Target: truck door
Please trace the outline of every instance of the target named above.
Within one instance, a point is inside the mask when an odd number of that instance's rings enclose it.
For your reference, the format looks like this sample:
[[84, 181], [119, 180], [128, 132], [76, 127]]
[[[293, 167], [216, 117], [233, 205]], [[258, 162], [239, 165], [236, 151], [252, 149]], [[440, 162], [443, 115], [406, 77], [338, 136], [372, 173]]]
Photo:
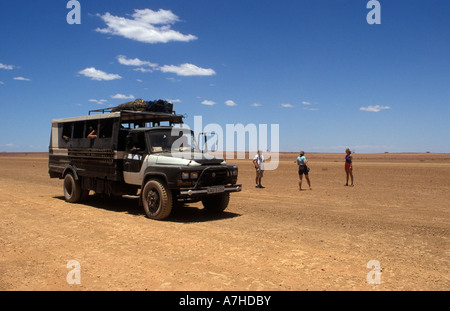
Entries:
[[123, 173], [125, 182], [129, 184], [137, 185], [141, 185], [142, 181], [141, 170], [146, 157], [147, 151], [144, 132], [140, 132], [138, 133], [130, 133], [127, 137], [127, 141], [124, 159]]

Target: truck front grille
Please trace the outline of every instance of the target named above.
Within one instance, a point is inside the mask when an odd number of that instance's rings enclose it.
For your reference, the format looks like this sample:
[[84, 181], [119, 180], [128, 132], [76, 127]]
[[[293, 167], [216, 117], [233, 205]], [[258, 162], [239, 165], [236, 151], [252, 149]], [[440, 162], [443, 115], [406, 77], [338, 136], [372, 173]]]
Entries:
[[217, 170], [210, 170], [206, 169], [201, 175], [198, 184], [200, 186], [207, 186], [224, 185], [228, 183], [229, 183], [228, 178], [229, 180], [228, 171], [223, 169]]

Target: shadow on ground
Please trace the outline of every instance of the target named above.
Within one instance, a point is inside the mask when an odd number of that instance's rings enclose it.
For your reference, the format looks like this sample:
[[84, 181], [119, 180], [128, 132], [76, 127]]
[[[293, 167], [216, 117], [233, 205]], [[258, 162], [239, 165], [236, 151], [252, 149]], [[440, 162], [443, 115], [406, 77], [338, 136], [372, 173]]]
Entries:
[[[202, 208], [199, 208], [193, 204], [186, 204], [179, 207], [174, 207], [169, 217], [161, 221], [165, 221], [181, 223], [190, 223], [214, 221], [232, 218], [242, 216], [239, 214], [225, 211], [221, 212], [214, 212], [208, 211]], [[113, 212], [130, 214], [130, 215], [146, 217], [143, 207], [139, 206], [138, 199], [121, 197], [103, 197], [95, 195], [91, 195], [80, 203], [75, 204], [81, 204]], [[64, 196], [55, 196], [54, 199], [65, 201]]]

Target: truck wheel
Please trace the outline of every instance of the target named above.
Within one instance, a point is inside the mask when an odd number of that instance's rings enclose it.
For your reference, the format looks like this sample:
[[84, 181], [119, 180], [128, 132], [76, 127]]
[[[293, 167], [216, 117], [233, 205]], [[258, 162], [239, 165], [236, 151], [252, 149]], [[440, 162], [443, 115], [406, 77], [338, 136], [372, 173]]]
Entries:
[[79, 181], [75, 179], [71, 173], [69, 173], [65, 175], [63, 185], [64, 196], [66, 201], [70, 203], [74, 203], [79, 202], [82, 194], [82, 191], [81, 186]]
[[166, 187], [157, 180], [149, 180], [145, 185], [142, 194], [142, 200], [144, 208], [146, 214], [150, 219], [161, 220], [166, 218], [170, 215], [172, 208], [172, 197], [171, 193], [166, 190]]
[[224, 211], [227, 207], [229, 202], [230, 197], [229, 193], [223, 193], [221, 194], [208, 196], [202, 199], [202, 203], [205, 209], [212, 212], [220, 212]]

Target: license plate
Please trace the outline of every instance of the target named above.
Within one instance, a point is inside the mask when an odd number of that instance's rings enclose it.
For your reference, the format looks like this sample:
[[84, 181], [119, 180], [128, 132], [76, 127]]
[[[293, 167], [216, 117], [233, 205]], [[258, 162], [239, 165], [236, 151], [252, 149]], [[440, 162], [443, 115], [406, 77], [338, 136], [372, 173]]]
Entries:
[[207, 193], [210, 194], [221, 193], [225, 191], [225, 187], [223, 186], [215, 186], [213, 187], [208, 187], [207, 189]]

